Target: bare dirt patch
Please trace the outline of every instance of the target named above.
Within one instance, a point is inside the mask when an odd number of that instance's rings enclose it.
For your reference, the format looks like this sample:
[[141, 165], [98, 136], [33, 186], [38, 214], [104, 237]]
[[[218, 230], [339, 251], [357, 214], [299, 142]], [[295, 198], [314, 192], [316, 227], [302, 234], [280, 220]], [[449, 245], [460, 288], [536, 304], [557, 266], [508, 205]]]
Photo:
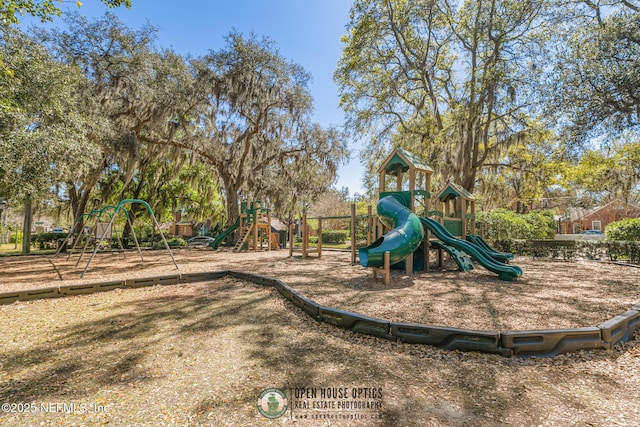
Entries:
[[[496, 355], [450, 352], [426, 346], [400, 344], [348, 332], [314, 321], [271, 290], [228, 278], [213, 282], [115, 291], [60, 299], [18, 303], [0, 307], [0, 401], [11, 403], [47, 403], [84, 405], [72, 413], [57, 405], [52, 412], [0, 412], [0, 425], [349, 425], [632, 425], [640, 419], [640, 352], [637, 339], [613, 350], [581, 352], [545, 359], [507, 359]], [[594, 326], [640, 302], [639, 270], [610, 265], [575, 262], [533, 261], [522, 257], [513, 262], [523, 268], [523, 278], [508, 283], [481, 269], [468, 273], [445, 271], [409, 276], [394, 271], [390, 288], [372, 279], [370, 271], [349, 264], [348, 254], [324, 253], [322, 259], [287, 258], [287, 252], [244, 254], [198, 250], [175, 251], [181, 273], [231, 269], [278, 278], [319, 303], [380, 318], [477, 329], [508, 330]], [[166, 253], [145, 253], [145, 264], [130, 253], [125, 260], [109, 254], [100, 254], [83, 280], [74, 259], [34, 257], [0, 258], [0, 292], [14, 290], [176, 273]], [[285, 417], [270, 421], [258, 414], [256, 407], [259, 392], [269, 387], [373, 387], [382, 389], [384, 406], [375, 419], [305, 421]]]

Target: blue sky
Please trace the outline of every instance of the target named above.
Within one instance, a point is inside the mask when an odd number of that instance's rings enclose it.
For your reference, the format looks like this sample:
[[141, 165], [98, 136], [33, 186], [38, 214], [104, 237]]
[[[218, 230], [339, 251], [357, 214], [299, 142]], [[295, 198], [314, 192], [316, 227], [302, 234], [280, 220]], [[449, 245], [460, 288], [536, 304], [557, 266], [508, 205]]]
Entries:
[[[120, 8], [111, 10], [130, 28], [139, 28], [148, 22], [160, 28], [157, 46], [170, 47], [181, 54], [204, 55], [207, 51], [221, 49], [225, 45], [224, 37], [232, 28], [245, 34], [253, 32], [259, 36], [267, 36], [274, 40], [279, 51], [284, 57], [303, 66], [314, 77], [309, 87], [315, 102], [314, 120], [325, 126], [343, 124], [343, 113], [338, 107], [338, 93], [332, 77], [342, 50], [340, 39], [345, 32], [352, 0], [200, 0], [185, 2], [162, 0], [133, 0], [132, 9]], [[349, 187], [350, 194], [366, 192], [361, 183], [362, 169], [357, 158], [356, 147], [352, 147], [352, 160], [339, 170], [339, 177], [336, 187]], [[79, 12], [88, 17], [101, 16], [108, 8], [97, 0], [85, 0]], [[66, 2], [60, 7], [64, 11], [78, 11], [75, 2]]]

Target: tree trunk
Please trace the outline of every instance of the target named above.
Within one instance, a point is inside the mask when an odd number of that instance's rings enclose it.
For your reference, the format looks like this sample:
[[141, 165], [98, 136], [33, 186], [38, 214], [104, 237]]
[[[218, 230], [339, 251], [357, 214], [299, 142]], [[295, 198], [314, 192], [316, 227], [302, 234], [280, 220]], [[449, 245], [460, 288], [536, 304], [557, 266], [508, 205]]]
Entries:
[[226, 197], [227, 211], [228, 215], [226, 227], [227, 227], [234, 223], [240, 214], [238, 204], [239, 204], [237, 191], [234, 187], [230, 188], [226, 187]]
[[75, 207], [74, 212], [74, 226], [73, 233], [77, 234], [81, 233], [84, 225], [83, 222], [77, 222], [78, 218], [85, 213], [86, 208], [89, 198], [90, 192], [92, 191], [84, 191], [80, 196]]
[[[229, 178], [225, 179], [223, 176], [223, 181], [225, 189], [226, 195], [226, 200], [227, 220], [226, 227], [228, 227], [234, 223], [240, 215], [238, 203], [238, 186]], [[239, 234], [237, 229], [233, 236], [233, 242], [235, 242]]]
[[29, 193], [29, 195], [25, 196], [24, 207], [23, 231], [22, 254], [30, 254], [31, 238], [32, 216], [32, 197]]
[[71, 182], [67, 183], [69, 190], [69, 196], [71, 203], [73, 215], [74, 227], [73, 233], [81, 233], [83, 227], [83, 223], [76, 223], [77, 219], [84, 214], [92, 191], [97, 184], [103, 172], [107, 165], [105, 159], [103, 158], [102, 162], [87, 174], [79, 190], [76, 190], [75, 183]]

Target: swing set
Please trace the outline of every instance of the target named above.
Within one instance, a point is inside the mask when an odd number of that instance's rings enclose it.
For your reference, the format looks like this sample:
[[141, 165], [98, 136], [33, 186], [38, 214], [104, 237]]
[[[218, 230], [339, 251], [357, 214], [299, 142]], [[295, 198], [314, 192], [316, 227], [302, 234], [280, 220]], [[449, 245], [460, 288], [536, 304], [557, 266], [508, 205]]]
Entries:
[[[94, 210], [77, 218], [76, 222], [63, 242], [68, 242], [77, 224], [82, 224], [82, 230], [74, 241], [72, 248], [67, 258], [67, 261], [71, 257], [80, 242], [84, 239], [84, 244], [74, 267], [78, 267], [81, 259], [91, 244], [93, 244], [93, 251], [82, 272], [80, 277], [83, 278], [91, 263], [99, 250], [105, 242], [113, 254], [112, 240], [114, 233], [120, 247], [120, 251], [125, 258], [125, 253], [121, 238], [117, 231], [113, 227], [115, 219], [120, 211], [124, 211], [128, 223], [132, 231], [132, 236], [138, 253], [142, 262], [144, 262], [141, 248], [130, 216], [127, 210], [122, 208], [128, 205], [137, 204], [142, 204], [146, 209], [153, 222], [154, 229], [157, 228], [166, 249], [169, 253], [175, 267], [179, 270], [177, 263], [150, 205], [146, 201], [137, 199], [126, 199], [119, 202], [117, 206], [106, 206], [99, 210]], [[85, 227], [91, 219], [96, 219], [89, 232], [85, 232]], [[100, 221], [105, 214], [109, 216], [109, 222]], [[64, 243], [58, 249], [54, 256], [58, 255], [62, 249]]]

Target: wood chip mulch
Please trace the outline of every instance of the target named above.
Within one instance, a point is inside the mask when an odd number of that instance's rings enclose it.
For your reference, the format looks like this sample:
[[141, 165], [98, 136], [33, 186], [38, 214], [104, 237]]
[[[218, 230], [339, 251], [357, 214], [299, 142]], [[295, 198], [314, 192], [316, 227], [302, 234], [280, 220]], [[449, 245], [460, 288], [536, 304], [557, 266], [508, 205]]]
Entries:
[[[15, 303], [0, 307], [0, 403], [7, 403], [0, 414], [0, 425], [15, 426], [103, 425], [178, 426], [297, 425], [403, 425], [410, 426], [543, 425], [639, 425], [640, 414], [640, 345], [638, 338], [614, 349], [578, 352], [547, 359], [517, 359], [485, 354], [452, 352], [426, 346], [401, 344], [345, 331], [313, 320], [274, 291], [228, 277], [211, 282], [122, 290], [66, 298]], [[483, 330], [518, 330], [595, 326], [640, 302], [640, 269], [596, 263], [538, 260], [522, 257], [512, 263], [523, 267], [523, 277], [509, 283], [480, 268], [468, 273], [446, 270], [409, 276], [394, 270], [389, 288], [371, 277], [371, 272], [349, 262], [349, 254], [324, 252], [322, 259], [287, 258], [287, 251], [243, 254], [187, 249], [174, 252], [182, 273], [231, 269], [278, 278], [321, 304], [389, 320], [415, 322]], [[144, 262], [134, 255], [99, 254], [83, 280], [72, 256], [0, 258], [0, 292], [177, 273], [169, 257], [162, 252], [144, 253]], [[295, 419], [291, 413], [271, 421], [257, 411], [257, 397], [268, 387], [287, 389], [334, 387], [381, 389], [383, 407], [365, 419]]]

